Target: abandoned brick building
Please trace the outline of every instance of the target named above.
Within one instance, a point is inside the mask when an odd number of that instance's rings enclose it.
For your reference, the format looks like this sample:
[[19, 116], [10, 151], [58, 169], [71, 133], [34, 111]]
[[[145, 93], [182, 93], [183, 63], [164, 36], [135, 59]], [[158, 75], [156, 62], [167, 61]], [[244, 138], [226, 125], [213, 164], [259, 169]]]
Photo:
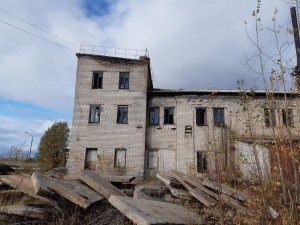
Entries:
[[[268, 153], [272, 146], [264, 146], [271, 141], [270, 128], [276, 126], [289, 126], [298, 125], [298, 120], [294, 120], [296, 113], [297, 99], [292, 97], [289, 100], [290, 109], [286, 112], [255, 106], [264, 102], [267, 94], [263, 91], [257, 91], [250, 103], [251, 110], [244, 111], [239, 90], [183, 90], [155, 89], [151, 78], [150, 59], [144, 56], [137, 59], [133, 59], [77, 53], [78, 61], [70, 151], [67, 166], [71, 174], [83, 169], [96, 170], [104, 174], [142, 176], [149, 171], [157, 170], [161, 173], [166, 173], [170, 168], [187, 173], [193, 172], [200, 176], [231, 166], [238, 169], [245, 176], [249, 175], [249, 169], [252, 165], [253, 159], [251, 152], [253, 140], [260, 140], [261, 144], [256, 147], [263, 172], [267, 173], [270, 167], [270, 163], [275, 163], [269, 158]], [[246, 125], [249, 113], [257, 119], [252, 121], [251, 133]], [[279, 95], [277, 102], [279, 105], [282, 100]]]

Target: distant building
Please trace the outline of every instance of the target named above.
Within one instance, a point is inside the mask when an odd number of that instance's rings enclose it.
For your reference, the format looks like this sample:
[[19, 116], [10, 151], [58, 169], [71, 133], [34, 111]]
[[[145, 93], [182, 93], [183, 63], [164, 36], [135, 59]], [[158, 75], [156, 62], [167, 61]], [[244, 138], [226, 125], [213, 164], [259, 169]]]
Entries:
[[[181, 90], [155, 89], [151, 78], [150, 59], [142, 55], [139, 60], [88, 54], [77, 54], [78, 62], [74, 106], [71, 141], [67, 166], [71, 174], [84, 169], [95, 170], [108, 175], [131, 175], [141, 177], [150, 171], [158, 171], [162, 173], [167, 173], [169, 169], [173, 169], [202, 176], [219, 173], [230, 168], [238, 171], [242, 176], [247, 177], [257, 172], [254, 166], [253, 143], [256, 143], [255, 147], [264, 176], [270, 172], [270, 163], [276, 165], [276, 160], [267, 154], [274, 149], [272, 131], [272, 127], [287, 126], [298, 126], [300, 121], [296, 117], [298, 99], [291, 94], [288, 95], [289, 107], [288, 111], [277, 110], [265, 105], [266, 97], [265, 91], [256, 91], [255, 95], [250, 101], [248, 110], [244, 110], [240, 90]], [[275, 104], [281, 105], [283, 101], [281, 92], [273, 96]], [[250, 116], [252, 125], [251, 130], [246, 124]]]

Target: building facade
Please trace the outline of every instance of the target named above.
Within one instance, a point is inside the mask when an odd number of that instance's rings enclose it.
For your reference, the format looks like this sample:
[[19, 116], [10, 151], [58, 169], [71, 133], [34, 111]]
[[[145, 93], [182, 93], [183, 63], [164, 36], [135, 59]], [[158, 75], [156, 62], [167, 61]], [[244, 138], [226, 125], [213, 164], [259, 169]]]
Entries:
[[[203, 177], [221, 172], [229, 168], [240, 171], [242, 176], [248, 176], [256, 172], [252, 165], [259, 161], [260, 167], [266, 176], [270, 170], [270, 159], [269, 155], [271, 143], [274, 138], [274, 127], [295, 127], [299, 125], [296, 119], [298, 104], [297, 98], [291, 95], [284, 99], [282, 92], [274, 96], [272, 103], [278, 106], [285, 105], [284, 111], [266, 104], [266, 93], [258, 90], [255, 95], [237, 90], [180, 90], [158, 89], [153, 88], [150, 66], [150, 58], [140, 56], [140, 60], [85, 54], [77, 54], [78, 60], [72, 129], [69, 155], [67, 166], [71, 174], [84, 169], [95, 170], [105, 175], [127, 175], [142, 177], [149, 171], [158, 171], [162, 173], [167, 173], [169, 168]], [[253, 150], [258, 159], [254, 157]]]

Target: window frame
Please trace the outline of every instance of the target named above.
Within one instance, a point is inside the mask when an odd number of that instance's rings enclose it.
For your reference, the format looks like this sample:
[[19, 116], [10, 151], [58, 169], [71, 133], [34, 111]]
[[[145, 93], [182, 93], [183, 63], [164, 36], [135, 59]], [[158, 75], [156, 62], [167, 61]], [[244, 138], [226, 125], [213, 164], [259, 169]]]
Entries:
[[[100, 123], [101, 106], [102, 105], [90, 105], [89, 116], [89, 123]], [[99, 117], [98, 121], [95, 121], [96, 120], [95, 116], [96, 118], [96, 111], [97, 113], [96, 109], [99, 108], [98, 113], [99, 111]], [[93, 117], [94, 121], [93, 121], [91, 121], [92, 115], [92, 108], [95, 107], [95, 111], [94, 113], [95, 115]]]
[[[282, 115], [282, 122], [284, 126], [290, 127], [294, 127], [293, 113], [293, 109], [282, 109], [281, 113]], [[287, 110], [287, 114], [286, 112]]]
[[[159, 125], [159, 120], [160, 108], [158, 107], [149, 107], [149, 117], [148, 121], [149, 125]], [[154, 122], [151, 122], [151, 110], [154, 110], [154, 117]], [[157, 122], [155, 122], [155, 116], [157, 113]], [[155, 112], [156, 111], [157, 109], [157, 112]]]
[[[119, 89], [129, 89], [130, 77], [130, 73], [128, 72], [120, 72], [119, 77]], [[128, 82], [128, 86], [126, 86], [126, 77], [127, 75]], [[122, 84], [122, 77], [125, 76], [124, 79], [124, 84]], [[125, 86], [122, 86], [123, 85]]]
[[[103, 83], [103, 72], [93, 72], [92, 85], [92, 89], [102, 89]], [[100, 82], [101, 84], [99, 88], [99, 83], [98, 81], [96, 86], [95, 83], [96, 83], [95, 80], [97, 75], [99, 76], [100, 73], [101, 75], [101, 82]], [[98, 76], [97, 78], [99, 78]], [[99, 79], [98, 80], [99, 82]]]
[[[174, 121], [174, 117], [175, 107], [165, 107], [164, 110], [164, 124], [175, 124]], [[170, 109], [174, 110], [173, 111], [172, 115], [171, 113], [170, 115]], [[165, 115], [168, 114], [167, 116]]]
[[[213, 122], [214, 126], [221, 126], [225, 124], [225, 108], [213, 108]], [[220, 123], [220, 119], [219, 117], [217, 123], [215, 117], [215, 112], [216, 110], [224, 112], [223, 113], [223, 122]]]
[[200, 173], [207, 173], [208, 171], [208, 152], [206, 151], [197, 151], [197, 172]]
[[[200, 108], [196, 108], [196, 125], [199, 126], [206, 126], [207, 124], [207, 108], [206, 108], [198, 107]], [[203, 121], [200, 120], [203, 119]], [[203, 112], [203, 116], [202, 114]], [[205, 111], [202, 111], [203, 110]]]
[[265, 126], [268, 127], [275, 127], [276, 125], [276, 118], [275, 109], [273, 108], [264, 108], [264, 114]]
[[[123, 148], [117, 148], [115, 149], [114, 162], [114, 168], [126, 168], [126, 163], [127, 149]], [[117, 159], [117, 152], [119, 151], [125, 151], [125, 152], [124, 167], [116, 165], [118, 164]]]
[[[120, 124], [128, 124], [128, 105], [119, 105], [117, 111], [117, 123]], [[124, 122], [123, 123], [124, 119], [124, 111], [122, 111], [122, 121], [119, 120], [120, 115], [121, 111], [119, 110], [124, 109], [126, 108], [126, 121]]]

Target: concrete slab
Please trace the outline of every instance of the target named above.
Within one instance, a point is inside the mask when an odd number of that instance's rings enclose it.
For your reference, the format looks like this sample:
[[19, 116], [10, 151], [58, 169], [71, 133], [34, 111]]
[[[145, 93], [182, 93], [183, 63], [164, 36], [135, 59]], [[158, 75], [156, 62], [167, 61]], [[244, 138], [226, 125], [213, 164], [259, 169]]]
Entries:
[[177, 188], [167, 185], [167, 186], [174, 197], [178, 198], [183, 199], [189, 200], [193, 198], [192, 197], [186, 190]]
[[204, 192], [198, 189], [192, 189], [188, 191], [190, 192], [189, 193], [201, 202], [206, 206], [208, 207], [212, 207], [217, 203], [216, 200], [215, 200], [208, 195]]
[[111, 195], [122, 196], [126, 196], [126, 195], [113, 185], [94, 171], [85, 170], [81, 170], [77, 175], [81, 180], [96, 191], [103, 196], [108, 199]]
[[135, 177], [131, 176], [112, 176], [108, 177], [102, 177], [104, 178], [108, 181], [110, 182], [121, 183], [129, 183], [135, 179]]
[[108, 199], [111, 204], [131, 220], [138, 225], [171, 224], [203, 224], [200, 216], [192, 212], [181, 206], [174, 204], [163, 202], [146, 200], [142, 199], [135, 199], [128, 197], [116, 196], [112, 196]]
[[138, 190], [134, 190], [133, 194], [133, 198], [140, 199], [151, 200], [155, 200], [155, 199], [149, 196]]
[[183, 179], [183, 180], [197, 188], [209, 195], [215, 198], [215, 199], [219, 199], [219, 197], [218, 193], [216, 193], [212, 191], [202, 184], [202, 180], [199, 179], [194, 177], [188, 177], [184, 176]]
[[99, 194], [83, 183], [82, 181], [78, 180], [52, 180], [49, 185], [48, 188], [54, 191], [65, 198], [85, 209], [88, 207], [92, 204], [100, 201], [105, 198]]
[[18, 175], [3, 175], [5, 176], [0, 176], [0, 181], [10, 186], [11, 187], [20, 191], [31, 196], [32, 197], [40, 200], [46, 203], [53, 205], [55, 205], [55, 202], [47, 198], [35, 194], [34, 188], [32, 182], [29, 177], [25, 177]]
[[180, 187], [182, 186], [177, 180], [172, 177], [165, 175], [157, 173], [156, 176], [158, 178], [162, 181], [167, 185], [169, 185], [175, 187]]
[[34, 172], [31, 177], [32, 185], [33, 183], [35, 193], [40, 196], [45, 196], [43, 197], [51, 198], [51, 199], [55, 197], [56, 196], [55, 192], [51, 191], [48, 187], [51, 181], [55, 179], [53, 178], [51, 178], [42, 174], [35, 172]]
[[186, 175], [181, 172], [174, 170], [169, 170], [169, 172], [171, 175], [172, 176], [179, 182], [188, 190], [191, 190], [192, 189], [191, 186], [186, 183], [183, 179], [183, 177]]
[[243, 210], [244, 211], [248, 210], [240, 204], [239, 200], [232, 198], [224, 194], [221, 194], [221, 198], [224, 202], [226, 204], [234, 208]]
[[0, 208], [0, 212], [3, 213], [15, 215], [21, 216], [38, 219], [42, 220], [45, 218], [46, 214], [43, 210], [35, 207], [26, 206], [18, 205], [14, 205], [12, 206], [3, 206]]
[[147, 184], [143, 185], [135, 186], [135, 189], [140, 191], [144, 193], [149, 196], [154, 196], [158, 198], [159, 198], [166, 193], [166, 189], [163, 187], [158, 186], [154, 185], [150, 185]]

